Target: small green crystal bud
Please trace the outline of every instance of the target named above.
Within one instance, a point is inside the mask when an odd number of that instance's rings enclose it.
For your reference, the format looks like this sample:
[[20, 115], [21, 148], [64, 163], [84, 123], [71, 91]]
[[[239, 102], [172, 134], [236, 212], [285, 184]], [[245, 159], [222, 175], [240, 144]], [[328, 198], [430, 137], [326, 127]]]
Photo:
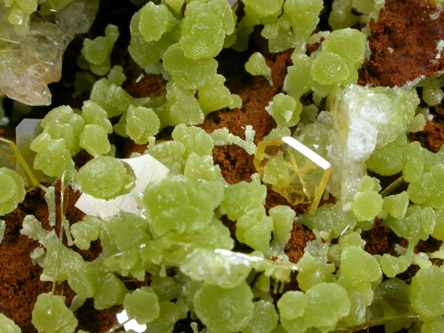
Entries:
[[[290, 95], [296, 99], [298, 99], [304, 94], [309, 91], [312, 85], [313, 79], [311, 73], [311, 67], [313, 59], [304, 54], [292, 55], [293, 65], [287, 68], [287, 74], [284, 80], [284, 90]], [[303, 80], [299, 79], [302, 77], [306, 78]]]
[[173, 140], [180, 142], [185, 146], [187, 155], [191, 154], [193, 152], [200, 156], [212, 155], [212, 151], [214, 147], [214, 143], [210, 135], [206, 133], [203, 129], [193, 126], [186, 126], [182, 124], [176, 126], [172, 133]]
[[99, 156], [90, 161], [81, 168], [78, 173], [76, 179], [82, 190], [84, 192], [100, 199], [110, 199], [122, 194], [128, 193], [134, 186], [135, 182], [135, 177], [128, 172], [121, 161], [115, 158], [107, 156]]
[[245, 63], [245, 67], [246, 71], [252, 75], [261, 76], [265, 77], [267, 80], [271, 80], [271, 68], [267, 66], [265, 59], [265, 57], [259, 52], [255, 52], [250, 56], [249, 60]]
[[7, 214], [11, 212], [17, 208], [18, 204], [24, 200], [26, 192], [24, 187], [24, 183], [23, 178], [15, 171], [4, 167], [0, 169], [0, 216]]
[[151, 288], [147, 287], [142, 287], [137, 289], [131, 293], [126, 295], [123, 303], [124, 307], [127, 312], [129, 317], [135, 319], [140, 325], [145, 324], [151, 322], [159, 317], [160, 313], [159, 300], [157, 296]]
[[[169, 177], [157, 182], [153, 182], [149, 183], [145, 190], [140, 204], [145, 213], [148, 217], [154, 232], [158, 235], [162, 235], [171, 230], [176, 230], [182, 233], [195, 231], [204, 228], [211, 222], [213, 215], [213, 210], [219, 203], [210, 191], [213, 190], [211, 184], [192, 182], [184, 178], [174, 177]], [[204, 201], [201, 196], [206, 193]]]
[[109, 72], [111, 68], [111, 64], [110, 57], [112, 49], [115, 43], [119, 36], [118, 27], [109, 23], [105, 29], [105, 36], [100, 36], [92, 40], [87, 38], [84, 40], [83, 47], [81, 51], [82, 56], [89, 62], [89, 69], [95, 74], [100, 75], [104, 75]]
[[163, 65], [165, 70], [172, 75], [174, 81], [186, 88], [195, 89], [200, 86], [204, 85], [216, 75], [217, 68], [218, 64], [216, 60], [212, 58], [208, 58], [196, 60], [191, 59], [186, 57], [183, 50], [176, 44], [169, 47], [165, 52], [163, 56]]
[[278, 323], [278, 315], [275, 308], [274, 303], [261, 300], [254, 303], [254, 312], [253, 317], [246, 328], [241, 331], [244, 333], [250, 333], [271, 332], [275, 329]]
[[323, 52], [327, 52], [334, 53], [342, 57], [346, 63], [350, 63], [353, 67], [357, 68], [363, 63], [365, 54], [366, 46], [366, 38], [365, 34], [356, 29], [346, 28], [347, 29], [335, 30], [333, 31], [327, 36], [322, 44], [322, 48]]
[[349, 278], [353, 281], [359, 284], [365, 281], [373, 282], [381, 278], [382, 275], [381, 268], [378, 262], [375, 257], [361, 249], [355, 246], [349, 246], [344, 248], [341, 255], [341, 260], [340, 273], [345, 276]]
[[313, 62], [311, 68], [311, 74], [314, 80], [323, 85], [330, 85], [343, 80], [347, 79], [350, 73], [349, 69], [346, 63], [342, 57], [339, 54], [323, 52], [316, 57]]
[[65, 171], [74, 171], [74, 163], [71, 158], [71, 153], [67, 148], [63, 139], [52, 140], [48, 133], [42, 133], [31, 143], [30, 148], [38, 153], [37, 154], [34, 160], [34, 169], [41, 170], [48, 176], [61, 178]]
[[85, 126], [85, 127], [80, 136], [80, 146], [86, 150], [90, 154], [93, 156], [105, 155], [111, 150], [111, 146], [108, 139], [108, 135], [106, 131], [102, 126], [94, 124], [89, 124]]
[[22, 332], [20, 328], [14, 323], [15, 322], [4, 315], [5, 314], [0, 313], [0, 331], [4, 333], [20, 333]]
[[418, 312], [422, 319], [429, 319], [444, 315], [444, 290], [441, 285], [444, 285], [444, 272], [439, 267], [433, 266], [421, 269], [412, 279], [412, 282], [410, 286], [410, 298], [412, 307]]
[[299, 260], [298, 265], [300, 267], [300, 271], [297, 276], [297, 280], [300, 288], [305, 291], [306, 291], [315, 285], [319, 283], [326, 282], [333, 282], [332, 272], [333, 273], [335, 269], [334, 264], [329, 264], [318, 258], [313, 257], [309, 253], [305, 253], [303, 257]]
[[45, 293], [39, 295], [32, 311], [32, 324], [41, 332], [65, 332], [67, 333], [74, 332], [78, 324], [78, 322], [73, 313], [69, 310], [65, 304], [65, 297], [49, 293]]
[[302, 105], [299, 100], [295, 100], [293, 97], [279, 93], [273, 97], [273, 101], [265, 108], [273, 117], [278, 125], [284, 127], [293, 127], [299, 122], [300, 118], [300, 114], [302, 111]]
[[[186, 6], [185, 17], [182, 22], [182, 27], [180, 45], [183, 50], [186, 57], [197, 60], [197, 59], [212, 58], [218, 55], [222, 49], [225, 37], [225, 33], [222, 26], [222, 20], [219, 13], [214, 13], [209, 6], [205, 3], [197, 1], [193, 1]], [[225, 6], [229, 6], [227, 2]]]
[[138, 27], [141, 34], [146, 42], [158, 41], [162, 36], [162, 35], [173, 27], [174, 18], [167, 6], [161, 4], [157, 5], [152, 2], [148, 2], [140, 11], [140, 17]]
[[286, 291], [282, 296], [277, 303], [277, 306], [279, 310], [281, 318], [287, 319], [288, 320], [292, 320], [301, 317], [304, 313], [307, 302], [307, 295], [300, 291]]
[[203, 123], [204, 118], [204, 114], [201, 109], [199, 103], [192, 89], [185, 89], [174, 81], [167, 83], [167, 93], [166, 97], [168, 102], [166, 106], [167, 110], [166, 115], [162, 117], [161, 121], [163, 126], [171, 126], [179, 124], [194, 125]]
[[90, 100], [85, 101], [82, 107], [82, 113], [81, 115], [85, 122], [85, 124], [94, 124], [102, 126], [108, 134], [112, 134], [112, 125], [108, 118], [107, 112], [98, 104]]
[[196, 314], [199, 318], [208, 328], [226, 332], [233, 332], [240, 331], [247, 326], [253, 316], [254, 312], [253, 293], [248, 285], [245, 281], [235, 287], [228, 289], [213, 285], [204, 284], [194, 295], [194, 302]]
[[267, 191], [266, 186], [255, 181], [249, 182], [251, 183], [242, 182], [229, 186], [225, 188], [224, 198], [221, 204], [220, 208], [221, 214], [227, 214], [229, 219], [235, 221], [245, 213], [264, 204]]
[[276, 16], [280, 14], [282, 10], [283, 0], [245, 0], [243, 2], [249, 14], [258, 19], [263, 18], [269, 16]]
[[407, 208], [409, 204], [409, 199], [408, 194], [405, 190], [402, 193], [395, 195], [388, 196], [383, 199], [384, 200], [383, 205], [383, 209], [389, 213], [390, 215], [399, 220], [403, 218], [404, 218]]
[[159, 130], [160, 126], [160, 121], [157, 115], [152, 109], [141, 106], [135, 107], [131, 105], [126, 115], [126, 132], [133, 141], [138, 144], [147, 144], [149, 137], [157, 134]]
[[127, 292], [127, 290], [123, 282], [119, 279], [113, 274], [109, 273], [103, 280], [99, 286], [94, 296], [94, 306], [96, 310], [106, 309], [116, 305], [122, 304], [122, 303]]
[[270, 217], [265, 215], [265, 207], [258, 207], [242, 215], [238, 220], [236, 224], [236, 236], [239, 241], [248, 245], [254, 249], [258, 250], [267, 255], [269, 251], [269, 244], [271, 240], [271, 234], [273, 227], [273, 219]]

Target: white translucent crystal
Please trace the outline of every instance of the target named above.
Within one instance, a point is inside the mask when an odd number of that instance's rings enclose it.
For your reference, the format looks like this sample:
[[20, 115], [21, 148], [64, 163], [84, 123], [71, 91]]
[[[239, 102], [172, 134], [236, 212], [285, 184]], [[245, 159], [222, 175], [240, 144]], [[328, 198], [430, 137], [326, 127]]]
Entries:
[[329, 98], [329, 107], [331, 115], [332, 130], [330, 137], [331, 143], [328, 149], [328, 157], [333, 165], [332, 176], [329, 190], [336, 196], [347, 202], [351, 201], [365, 172], [365, 162], [376, 148], [380, 148], [395, 140], [397, 136], [407, 130], [409, 121], [415, 114], [416, 107], [420, 103], [415, 91], [410, 91], [400, 88], [384, 88], [380, 87], [372, 88], [352, 84], [339, 91]]
[[136, 184], [132, 191], [127, 194], [119, 196], [113, 199], [107, 201], [102, 199], [95, 198], [83, 192], [75, 205], [75, 206], [86, 214], [103, 218], [116, 215], [122, 210], [127, 212], [134, 213], [138, 212], [138, 205], [134, 196], [136, 196], [144, 191], [149, 182], [160, 180], [168, 176], [169, 172], [168, 168], [154, 158], [147, 154], [138, 157], [120, 160], [129, 165], [133, 170], [136, 177]]
[[147, 328], [147, 325], [143, 324], [143, 325], [138, 324], [136, 320], [129, 320], [128, 314], [127, 314], [126, 310], [122, 310], [121, 312], [117, 313], [116, 317], [119, 324], [123, 324], [125, 331], [130, 331], [140, 333], [145, 332]]
[[[76, 33], [83, 33], [88, 31], [97, 12], [99, 0], [79, 0], [74, 2], [64, 10], [56, 15], [56, 23], [52, 23], [33, 16], [31, 22], [29, 31], [25, 38], [17, 42], [7, 42], [0, 44], [0, 85], [0, 93], [4, 93], [10, 98], [29, 105], [49, 105], [51, 101], [51, 94], [47, 84], [60, 80], [61, 73], [62, 56], [67, 46]], [[13, 29], [6, 25], [5, 29]]]
[[[33, 163], [36, 153], [30, 149], [30, 144], [43, 130], [41, 126], [41, 119], [32, 119], [24, 118], [19, 124], [16, 128], [16, 145], [18, 149], [22, 155], [25, 161], [37, 179], [41, 183], [51, 183], [51, 178], [47, 176], [41, 171], [33, 168]], [[20, 174], [24, 176], [25, 172], [21, 166], [18, 166], [17, 170]]]

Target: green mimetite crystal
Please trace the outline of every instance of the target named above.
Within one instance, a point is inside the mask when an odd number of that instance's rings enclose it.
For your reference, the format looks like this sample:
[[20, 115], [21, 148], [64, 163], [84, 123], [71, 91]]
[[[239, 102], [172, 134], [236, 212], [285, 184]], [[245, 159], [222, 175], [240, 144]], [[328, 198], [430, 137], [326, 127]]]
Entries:
[[277, 16], [282, 11], [283, 0], [247, 0], [243, 2], [247, 10], [250, 15], [256, 18], [263, 18], [269, 16]]
[[74, 244], [79, 248], [83, 250], [87, 250], [90, 246], [90, 242], [98, 239], [100, 232], [100, 219], [96, 217], [90, 216], [85, 216], [84, 220], [72, 224], [70, 229], [71, 233], [74, 238]]
[[322, 282], [333, 282], [332, 274], [335, 270], [334, 264], [329, 264], [318, 258], [312, 256], [308, 253], [305, 253], [303, 257], [299, 260], [298, 264], [300, 271], [297, 276], [297, 280], [300, 288], [304, 291], [306, 291], [315, 285]]
[[256, 181], [249, 182], [251, 183], [242, 182], [232, 185], [226, 186], [224, 193], [224, 198], [221, 204], [220, 208], [221, 214], [227, 214], [230, 220], [235, 221], [247, 212], [264, 204], [267, 191], [266, 186]]
[[167, 92], [166, 99], [167, 97], [166, 111], [163, 116], [161, 115], [162, 126], [173, 126], [178, 124], [195, 125], [203, 123], [204, 118], [204, 114], [201, 109], [198, 101], [192, 89], [186, 89], [173, 81], [167, 84]]
[[199, 88], [199, 97], [198, 102], [204, 114], [206, 115], [213, 111], [221, 109], [226, 107], [233, 108], [240, 108], [242, 104], [241, 98], [237, 95], [230, 93], [229, 89], [225, 87], [224, 83], [226, 80], [224, 76], [218, 74], [204, 85]]
[[65, 145], [70, 151], [71, 155], [74, 155], [80, 151], [80, 147], [78, 143], [78, 139], [84, 125], [84, 121], [81, 116], [73, 112], [72, 108], [69, 106], [60, 106], [50, 111], [44, 118], [40, 124], [43, 128], [45, 133], [49, 134], [52, 139], [60, 139], [64, 140]]
[[153, 147], [149, 149], [149, 154], [155, 158], [167, 167], [172, 173], [179, 174], [183, 174], [183, 169], [185, 164], [185, 160], [184, 158], [186, 150], [185, 146], [181, 142], [175, 141], [165, 141], [157, 144]]
[[186, 126], [182, 124], [177, 126], [176, 126], [172, 133], [172, 136], [174, 140], [182, 143], [185, 147], [187, 156], [193, 152], [200, 156], [212, 155], [212, 151], [214, 147], [213, 141], [210, 135], [206, 133], [203, 129], [193, 126]]
[[306, 39], [313, 31], [319, 21], [319, 15], [323, 7], [323, 3], [322, 0], [287, 0], [284, 5], [284, 12], [290, 17], [291, 21], [291, 25], [297, 40], [300, 43]]
[[159, 317], [160, 313], [159, 301], [157, 296], [151, 288], [147, 287], [142, 287], [137, 289], [131, 293], [126, 295], [123, 303], [124, 307], [127, 312], [128, 316], [135, 319], [140, 325], [145, 324], [151, 322]]
[[111, 64], [110, 57], [113, 47], [119, 36], [118, 27], [109, 23], [105, 29], [105, 36], [100, 36], [92, 40], [88, 38], [84, 39], [83, 47], [81, 51], [82, 55], [89, 63], [89, 69], [95, 74], [100, 75], [104, 75], [109, 72], [111, 68]]
[[78, 322], [73, 313], [67, 307], [63, 296], [60, 296], [49, 293], [39, 295], [32, 311], [32, 324], [41, 332], [54, 332], [67, 333], [74, 332]]
[[107, 156], [99, 156], [90, 161], [81, 168], [78, 173], [76, 179], [82, 190], [84, 192], [100, 199], [110, 199], [122, 194], [128, 193], [134, 185], [135, 178], [127, 172], [122, 162], [115, 158]]
[[276, 122], [279, 126], [286, 127], [293, 127], [299, 122], [300, 118], [300, 114], [302, 111], [302, 106], [301, 102], [288, 95], [280, 93], [275, 95], [270, 103], [266, 109], [273, 117]]
[[146, 42], [158, 41], [162, 36], [166, 32], [170, 30], [173, 26], [174, 18], [167, 6], [161, 4], [157, 5], [152, 2], [148, 2], [140, 11], [140, 17], [138, 25], [139, 31], [143, 37]]
[[401, 273], [407, 270], [411, 263], [411, 260], [406, 256], [402, 256], [396, 257], [386, 253], [381, 257], [380, 263], [383, 273], [388, 277], [392, 277], [392, 278]]
[[296, 214], [294, 210], [287, 206], [280, 205], [274, 207], [270, 209], [268, 213], [272, 217], [273, 221], [273, 239], [271, 245], [271, 249], [274, 256], [278, 256], [280, 254], [284, 252], [285, 245], [286, 245], [290, 238], [290, 233], [292, 229], [294, 219]]
[[410, 298], [412, 307], [416, 310], [423, 320], [430, 319], [440, 316], [444, 314], [444, 290], [442, 287], [444, 284], [444, 272], [439, 267], [434, 266], [422, 269], [412, 278], [412, 282], [410, 286]]
[[101, 106], [107, 113], [109, 118], [114, 117], [120, 115], [128, 110], [129, 106], [136, 104], [133, 98], [121, 87], [120, 87], [104, 78], [102, 80], [96, 81], [91, 92], [90, 99], [94, 102]]
[[408, 207], [404, 217], [399, 220], [391, 216], [390, 216], [383, 221], [383, 224], [390, 227], [399, 237], [403, 237], [413, 244], [415, 244], [421, 240], [426, 240], [434, 230], [435, 226], [435, 211], [430, 207], [422, 207], [417, 205], [413, 205]]
[[142, 106], [135, 107], [131, 105], [126, 114], [126, 132], [133, 141], [138, 144], [147, 144], [149, 137], [157, 134], [159, 130], [160, 125], [160, 121], [158, 117], [154, 111], [150, 108], [146, 108]]
[[271, 80], [271, 68], [267, 66], [265, 59], [265, 58], [260, 52], [256, 52], [254, 53], [253, 53], [245, 64], [245, 67], [246, 71], [252, 75], [261, 76], [265, 77], [267, 80]]
[[275, 307], [273, 303], [261, 300], [254, 303], [254, 312], [253, 317], [250, 321], [247, 327], [242, 330], [243, 333], [256, 333], [269, 332], [273, 331], [276, 327], [278, 323], [278, 315], [276, 311]]
[[163, 56], [163, 65], [165, 70], [172, 75], [174, 81], [186, 88], [195, 89], [205, 84], [212, 79], [213, 79], [216, 74], [218, 64], [216, 60], [212, 58], [208, 58], [196, 60], [188, 58], [184, 55], [184, 51], [180, 48], [178, 44], [176, 44], [169, 47], [165, 52]]
[[436, 164], [431, 168], [429, 172], [423, 173], [419, 179], [414, 181], [410, 183], [407, 190], [409, 197], [411, 201], [417, 204], [427, 205], [432, 207], [436, 209], [444, 209], [444, 164]]
[[[309, 91], [312, 85], [313, 79], [311, 75], [311, 67], [313, 59], [304, 54], [295, 54], [292, 56], [293, 66], [287, 67], [287, 74], [284, 80], [284, 90], [295, 99], [299, 99], [302, 95]], [[304, 77], [305, 79], [301, 81], [300, 77]]]
[[253, 316], [254, 312], [253, 294], [250, 288], [246, 282], [243, 282], [236, 287], [230, 289], [222, 288], [218, 286], [205, 284], [195, 293], [194, 298], [195, 311], [200, 320], [210, 329], [217, 330], [223, 332], [237, 332], [246, 327]]
[[43, 171], [47, 176], [61, 178], [64, 172], [74, 170], [74, 164], [71, 158], [71, 154], [66, 145], [64, 139], [59, 139], [53, 140], [48, 133], [42, 133], [31, 143], [30, 148], [37, 152], [33, 165], [35, 169]]
[[15, 322], [4, 315], [5, 314], [0, 313], [0, 331], [4, 333], [21, 333], [21, 329], [14, 323]]
[[254, 249], [260, 251], [266, 255], [268, 255], [271, 238], [271, 233], [273, 229], [273, 219], [265, 214], [265, 208], [260, 206], [251, 210], [244, 214], [237, 220], [236, 227], [236, 236], [239, 241], [248, 245]]
[[350, 74], [350, 71], [344, 59], [338, 54], [332, 53], [323, 52], [316, 57], [313, 62], [311, 68], [311, 74], [314, 80], [323, 85], [330, 85], [348, 78]]
[[0, 216], [7, 214], [11, 212], [24, 200], [26, 192], [24, 187], [24, 183], [23, 179], [16, 171], [6, 168], [0, 168]]
[[280, 313], [280, 317], [287, 320], [292, 320], [301, 317], [304, 313], [307, 302], [307, 298], [306, 294], [300, 291], [286, 291], [281, 297], [278, 301], [277, 304]]
[[143, 68], [149, 65], [158, 63], [164, 52], [169, 46], [177, 41], [173, 32], [164, 32], [161, 38], [157, 41], [146, 42], [139, 29], [140, 18], [141, 16], [141, 11], [137, 11], [133, 16], [130, 23], [130, 29], [131, 37], [130, 44], [128, 48], [129, 53], [133, 59], [139, 66]]
[[185, 11], [185, 16], [182, 22], [182, 28], [180, 41], [180, 45], [184, 52], [185, 56], [191, 59], [198, 59], [211, 58], [217, 56], [222, 49], [225, 37], [225, 32], [223, 29], [222, 19], [224, 18], [221, 14], [212, 10], [211, 5], [212, 2], [224, 4], [225, 14], [229, 14], [225, 18], [233, 20], [231, 13], [231, 9], [227, 1], [220, 0], [216, 0], [208, 3], [195, 1], [188, 4]]
[[[176, 230], [182, 233], [195, 231], [203, 228], [211, 222], [213, 215], [213, 211], [219, 203], [214, 193], [210, 193], [213, 189], [211, 183], [196, 183], [180, 177], [168, 177], [159, 182], [150, 182], [144, 192], [143, 197], [140, 203], [142, 209], [144, 210], [155, 233], [160, 236], [171, 230]], [[205, 196], [205, 200], [201, 199]]]
[[112, 125], [108, 118], [107, 112], [98, 104], [90, 100], [85, 101], [82, 107], [82, 111], [81, 115], [85, 122], [85, 124], [93, 124], [102, 126], [108, 134], [111, 134], [113, 130]]
[[341, 255], [341, 259], [340, 274], [350, 279], [350, 282], [360, 284], [365, 281], [372, 282], [377, 280], [381, 278], [382, 274], [381, 269], [378, 262], [375, 257], [361, 249], [355, 246], [349, 246], [344, 248]]
[[383, 204], [383, 200], [380, 194], [374, 191], [367, 191], [363, 192], [360, 192], [355, 195], [353, 199], [352, 206], [352, 210], [358, 221], [368, 221], [372, 220], [381, 212]]
[[122, 303], [127, 292], [128, 292], [123, 282], [113, 274], [109, 272], [101, 282], [95, 293], [94, 298], [94, 308], [100, 310], [109, 308], [116, 305], [122, 304]]
[[93, 124], [89, 124], [85, 126], [85, 127], [80, 136], [80, 146], [86, 150], [90, 154], [93, 156], [106, 155], [111, 149], [111, 147], [106, 129], [99, 125]]
[[323, 52], [333, 53], [341, 56], [350, 67], [355, 68], [359, 67], [363, 63], [366, 49], [366, 35], [358, 30], [347, 28], [333, 31], [327, 36], [322, 44], [322, 48]]
[[409, 199], [408, 194], [405, 190], [402, 193], [395, 195], [384, 197], [383, 202], [383, 209], [388, 213], [395, 218], [399, 220], [403, 218], [404, 218], [407, 208], [409, 204]]

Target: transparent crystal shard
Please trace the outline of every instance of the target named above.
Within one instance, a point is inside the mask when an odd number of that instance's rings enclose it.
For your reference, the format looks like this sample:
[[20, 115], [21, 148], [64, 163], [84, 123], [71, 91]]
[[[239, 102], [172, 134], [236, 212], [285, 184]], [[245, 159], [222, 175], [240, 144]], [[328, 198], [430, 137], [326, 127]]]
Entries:
[[[41, 171], [33, 168], [33, 163], [36, 153], [30, 149], [30, 144], [42, 131], [41, 123], [41, 119], [23, 119], [16, 128], [16, 145], [24, 160], [27, 164], [32, 172], [32, 173], [40, 183], [47, 183], [51, 182], [51, 178], [47, 176]], [[21, 165], [19, 164], [17, 172], [24, 177], [25, 171]]]
[[61, 75], [62, 56], [67, 46], [76, 33], [80, 33], [88, 31], [98, 7], [98, 1], [81, 0], [73, 3], [56, 16], [56, 24], [34, 16], [30, 24], [30, 30], [20, 42], [10, 41], [0, 43], [0, 75], [2, 79], [0, 83], [0, 90], [10, 98], [29, 105], [49, 105], [51, 101], [51, 93], [48, 84], [59, 80]]
[[270, 186], [275, 191], [279, 193], [294, 205], [306, 202], [310, 203], [310, 208], [309, 213], [314, 214], [318, 206], [328, 181], [331, 171], [331, 164], [319, 155], [292, 137], [283, 137], [282, 139], [278, 139], [263, 141], [259, 142], [254, 160], [254, 164], [261, 177], [262, 181]]
[[0, 167], [6, 167], [10, 169], [15, 170], [22, 168], [23, 172], [26, 174], [29, 179], [29, 185], [33, 187], [37, 186], [38, 182], [35, 176], [14, 142], [10, 140], [0, 137]]

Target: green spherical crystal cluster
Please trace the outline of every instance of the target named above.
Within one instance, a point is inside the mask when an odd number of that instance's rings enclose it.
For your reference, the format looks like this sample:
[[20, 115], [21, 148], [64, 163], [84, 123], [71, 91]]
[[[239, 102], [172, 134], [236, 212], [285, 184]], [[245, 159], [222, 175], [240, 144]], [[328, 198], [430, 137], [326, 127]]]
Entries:
[[[82, 70], [77, 85], [90, 80], [91, 87], [83, 87], [77, 96], [90, 93], [76, 108], [63, 104], [46, 113], [29, 147], [32, 169], [43, 173], [37, 186], [45, 192], [50, 229], [41, 216], [24, 209], [20, 232], [40, 245], [30, 255], [32, 262], [42, 267], [41, 280], [53, 283], [52, 291], [37, 295], [31, 322], [39, 332], [80, 332], [77, 311], [87, 301], [97, 310], [119, 309], [149, 332], [172, 332], [178, 329], [176, 322], [187, 323], [194, 332], [231, 332], [254, 333], [361, 331], [382, 325], [388, 333], [410, 328], [413, 332], [440, 332], [444, 330], [444, 247], [432, 252], [422, 252], [421, 243], [444, 241], [444, 147], [435, 153], [408, 138], [409, 133], [422, 130], [427, 118], [423, 106], [437, 106], [442, 102], [441, 75], [420, 79], [401, 88], [358, 86], [358, 71], [369, 56], [369, 21], [377, 19], [384, 0], [333, 0], [328, 22], [331, 29], [323, 31], [319, 21], [324, 12], [323, 0], [245, 0], [232, 6], [225, 0], [163, 0], [159, 1], [133, 1], [129, 8], [135, 8], [127, 31], [113, 24], [84, 38], [77, 63]], [[86, 5], [85, 0], [0, 0], [0, 27], [8, 26], [10, 37], [26, 33], [32, 15], [41, 15]], [[268, 98], [262, 110], [276, 129], [259, 137], [251, 124], [236, 132], [224, 116], [236, 112], [239, 122], [246, 111], [241, 106], [254, 98], [241, 89], [234, 94], [229, 88], [250, 83], [279, 87]], [[25, 183], [20, 168], [0, 167], [0, 226], [0, 241], [10, 233], [12, 213], [26, 197]], [[236, 146], [251, 161], [259, 155], [261, 140], [270, 140], [256, 171], [241, 170], [244, 181], [232, 181], [220, 156], [224, 155], [233, 165], [237, 163], [224, 146]], [[91, 210], [86, 214], [73, 214], [75, 222], [65, 216], [67, 186], [83, 195]], [[114, 64], [121, 55], [115, 52], [126, 33], [129, 40], [127, 55], [142, 74], [137, 79], [129, 75], [127, 68]], [[131, 86], [154, 77], [163, 83], [160, 92], [141, 98], [131, 96]], [[283, 192], [290, 193], [295, 180], [300, 184], [302, 201], [295, 207], [284, 200], [270, 204], [277, 183]], [[395, 242], [379, 253], [363, 239], [383, 228]], [[239, 83], [222, 74], [227, 72], [223, 57], [242, 58]], [[0, 313], [0, 332], [20, 332], [20, 328], [7, 316]], [[139, 166], [146, 157], [154, 158], [168, 169], [161, 177], [149, 163]], [[326, 162], [330, 181], [309, 170]], [[69, 303], [56, 284], [68, 286], [76, 296]], [[297, 240], [306, 244], [296, 260], [290, 253]], [[310, 209], [314, 194], [322, 199], [319, 209]], [[9, 40], [0, 31], [0, 50]], [[109, 332], [121, 330], [127, 322], [114, 325]], [[266, 45], [249, 49], [256, 38]], [[285, 137], [300, 144], [300, 151], [294, 148]], [[208, 130], [210, 119], [221, 128]], [[57, 195], [53, 186], [59, 181], [61, 190]], [[126, 146], [138, 151], [129, 157]], [[276, 62], [286, 60], [282, 71]]]

